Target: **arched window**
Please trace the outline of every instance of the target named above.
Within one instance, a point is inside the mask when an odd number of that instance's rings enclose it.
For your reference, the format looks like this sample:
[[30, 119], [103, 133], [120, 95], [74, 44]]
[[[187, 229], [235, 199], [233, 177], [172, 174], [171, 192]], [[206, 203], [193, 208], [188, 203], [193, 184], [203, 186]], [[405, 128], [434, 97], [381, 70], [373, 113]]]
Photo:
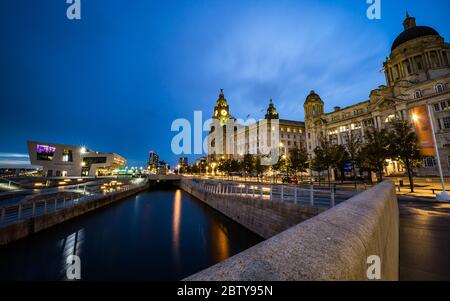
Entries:
[[414, 92], [414, 98], [417, 99], [421, 98], [422, 96], [422, 92], [419, 90], [418, 90]]
[[436, 93], [442, 93], [444, 90], [444, 85], [440, 83], [436, 85], [435, 88]]

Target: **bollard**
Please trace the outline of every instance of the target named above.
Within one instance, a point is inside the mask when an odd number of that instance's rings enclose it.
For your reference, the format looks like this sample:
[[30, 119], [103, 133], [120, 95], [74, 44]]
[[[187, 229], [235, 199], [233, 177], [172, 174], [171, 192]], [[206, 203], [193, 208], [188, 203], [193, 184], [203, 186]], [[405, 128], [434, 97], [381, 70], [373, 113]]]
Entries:
[[297, 204], [297, 186], [295, 186], [294, 189], [294, 204]]
[[65, 197], [64, 195], [63, 202], [63, 208], [65, 208]]
[[314, 194], [313, 189], [314, 187], [312, 183], [310, 186], [310, 205], [313, 206], [314, 206]]
[[47, 213], [47, 200], [45, 200], [44, 205], [44, 213]]
[[281, 197], [280, 195], [281, 199], [281, 202], [285, 201], [284, 200], [284, 187], [285, 186], [281, 185]]
[[272, 201], [273, 194], [272, 189], [273, 191], [273, 187], [271, 184], [270, 189], [270, 201]]
[[260, 190], [260, 196], [262, 200], [263, 198], [263, 191], [262, 186]]
[[35, 210], [36, 204], [37, 203], [33, 202], [32, 209], [32, 217], [36, 216], [35, 215]]
[[18, 220], [22, 219], [21, 218], [22, 206], [19, 202], [18, 209]]
[[330, 197], [331, 201], [331, 207], [334, 207], [335, 205], [335, 191], [336, 189], [334, 184], [331, 188], [331, 199]]

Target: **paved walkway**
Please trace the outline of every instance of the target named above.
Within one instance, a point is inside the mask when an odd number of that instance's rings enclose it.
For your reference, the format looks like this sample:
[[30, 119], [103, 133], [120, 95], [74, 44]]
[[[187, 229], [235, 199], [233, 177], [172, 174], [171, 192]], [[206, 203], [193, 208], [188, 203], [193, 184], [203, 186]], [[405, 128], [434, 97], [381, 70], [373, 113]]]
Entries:
[[413, 201], [399, 201], [400, 215], [400, 280], [450, 280], [450, 204], [446, 203], [440, 203], [422, 202], [415, 200]]

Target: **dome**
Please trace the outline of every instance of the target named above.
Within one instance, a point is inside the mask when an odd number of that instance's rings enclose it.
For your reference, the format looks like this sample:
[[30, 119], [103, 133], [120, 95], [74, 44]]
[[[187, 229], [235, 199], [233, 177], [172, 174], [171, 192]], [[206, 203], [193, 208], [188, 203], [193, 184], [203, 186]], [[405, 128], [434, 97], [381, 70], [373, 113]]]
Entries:
[[416, 26], [416, 19], [408, 14], [406, 11], [406, 18], [403, 22], [404, 30], [394, 41], [392, 45], [391, 50], [392, 51], [401, 45], [409, 41], [419, 38], [429, 36], [436, 36], [440, 37], [439, 33], [434, 29], [430, 27], [426, 26]]
[[318, 102], [323, 103], [323, 102], [318, 94], [317, 95], [313, 89], [307, 97], [305, 101], [305, 105], [312, 102]]

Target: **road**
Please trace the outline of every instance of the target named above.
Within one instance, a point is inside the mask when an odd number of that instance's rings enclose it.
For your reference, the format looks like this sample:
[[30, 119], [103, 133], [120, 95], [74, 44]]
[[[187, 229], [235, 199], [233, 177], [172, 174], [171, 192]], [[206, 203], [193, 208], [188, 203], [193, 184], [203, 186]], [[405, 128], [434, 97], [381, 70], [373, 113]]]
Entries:
[[446, 203], [416, 202], [418, 201], [399, 201], [400, 217], [400, 280], [450, 280], [450, 204]]

